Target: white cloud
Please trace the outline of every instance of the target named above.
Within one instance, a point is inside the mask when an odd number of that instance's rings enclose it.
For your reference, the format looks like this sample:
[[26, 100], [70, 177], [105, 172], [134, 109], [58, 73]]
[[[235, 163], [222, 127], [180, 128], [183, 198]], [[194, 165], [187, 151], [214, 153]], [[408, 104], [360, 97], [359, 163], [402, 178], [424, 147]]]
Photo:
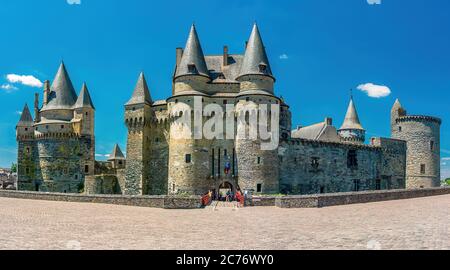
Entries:
[[81, 4], [81, 0], [67, 0], [67, 3], [70, 5], [80, 5]]
[[15, 114], [20, 115], [22, 115], [22, 112], [20, 111], [16, 111]]
[[367, 0], [367, 3], [370, 5], [380, 5], [382, 1], [380, 0]]
[[278, 57], [282, 60], [286, 60], [290, 58], [289, 57], [287, 54], [283, 54]]
[[450, 157], [445, 157], [440, 160], [444, 161], [450, 161]]
[[7, 81], [11, 83], [19, 83], [27, 86], [34, 87], [41, 87], [44, 85], [43, 84], [40, 80], [35, 77], [31, 75], [22, 75], [12, 74], [8, 74], [6, 77]]
[[386, 86], [378, 85], [371, 83], [365, 83], [367, 84], [362, 84], [357, 87], [357, 89], [367, 93], [367, 94], [369, 97], [378, 98], [386, 97], [390, 95], [391, 94], [391, 90]]
[[18, 88], [10, 84], [4, 84], [0, 86], [0, 89], [4, 90], [8, 92], [15, 90], [19, 89]]

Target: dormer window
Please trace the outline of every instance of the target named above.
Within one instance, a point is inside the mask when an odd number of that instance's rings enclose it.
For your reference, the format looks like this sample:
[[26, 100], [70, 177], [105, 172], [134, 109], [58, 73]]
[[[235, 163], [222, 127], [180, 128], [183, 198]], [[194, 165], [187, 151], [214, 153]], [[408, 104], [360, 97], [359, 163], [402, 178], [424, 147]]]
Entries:
[[195, 65], [196, 64], [188, 64], [188, 72], [191, 73], [197, 73], [197, 69]]
[[266, 73], [267, 69], [267, 65], [264, 63], [260, 63], [259, 66], [259, 71], [262, 73]]

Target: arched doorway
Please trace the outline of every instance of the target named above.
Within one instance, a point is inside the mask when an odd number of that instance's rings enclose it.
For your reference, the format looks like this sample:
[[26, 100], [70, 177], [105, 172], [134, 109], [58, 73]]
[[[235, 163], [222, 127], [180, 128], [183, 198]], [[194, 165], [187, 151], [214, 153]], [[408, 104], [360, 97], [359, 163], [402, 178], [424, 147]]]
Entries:
[[218, 190], [218, 196], [219, 200], [225, 200], [226, 196], [231, 193], [234, 192], [233, 185], [229, 182], [225, 181], [220, 184]]

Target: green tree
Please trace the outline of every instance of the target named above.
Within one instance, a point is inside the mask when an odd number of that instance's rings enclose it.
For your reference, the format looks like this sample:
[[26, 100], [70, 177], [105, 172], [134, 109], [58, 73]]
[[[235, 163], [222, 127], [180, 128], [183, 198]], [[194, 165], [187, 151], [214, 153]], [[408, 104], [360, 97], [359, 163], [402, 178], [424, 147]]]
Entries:
[[12, 162], [11, 169], [12, 174], [13, 173], [17, 173], [17, 164], [13, 163]]
[[450, 185], [450, 178], [447, 178], [445, 181], [446, 184], [449, 185]]

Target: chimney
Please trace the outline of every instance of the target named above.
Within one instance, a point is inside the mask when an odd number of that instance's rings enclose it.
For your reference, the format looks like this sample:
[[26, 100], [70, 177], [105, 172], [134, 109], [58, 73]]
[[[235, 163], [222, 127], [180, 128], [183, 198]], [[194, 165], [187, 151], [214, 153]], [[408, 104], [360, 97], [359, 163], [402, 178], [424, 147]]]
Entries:
[[325, 121], [326, 125], [331, 126], [332, 126], [333, 123], [332, 118], [328, 117], [325, 119]]
[[44, 90], [43, 105], [47, 105], [48, 101], [48, 99], [50, 91], [50, 83], [47, 79], [44, 83]]
[[181, 48], [176, 48], [176, 65], [178, 66], [180, 64], [182, 56], [183, 56], [183, 49]]
[[229, 58], [228, 50], [228, 46], [224, 46], [223, 51], [223, 66], [227, 66], [228, 64], [228, 56]]
[[37, 93], [35, 93], [34, 110], [35, 118], [35, 122], [39, 122], [40, 121], [39, 112], [39, 94]]

